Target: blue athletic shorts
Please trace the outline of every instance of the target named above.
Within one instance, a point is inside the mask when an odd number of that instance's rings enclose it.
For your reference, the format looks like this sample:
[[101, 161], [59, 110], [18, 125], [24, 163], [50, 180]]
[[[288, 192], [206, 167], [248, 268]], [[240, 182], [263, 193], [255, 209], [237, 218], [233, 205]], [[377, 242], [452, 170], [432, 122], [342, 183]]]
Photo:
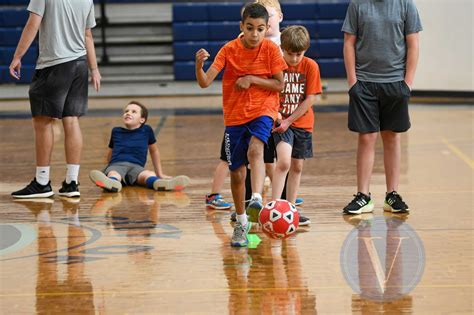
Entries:
[[230, 171], [235, 170], [241, 166], [248, 163], [247, 154], [248, 149], [251, 138], [253, 136], [257, 138], [266, 144], [270, 136], [273, 123], [273, 119], [268, 116], [261, 116], [245, 124], [236, 126], [228, 126], [225, 128], [224, 141], [224, 150]]

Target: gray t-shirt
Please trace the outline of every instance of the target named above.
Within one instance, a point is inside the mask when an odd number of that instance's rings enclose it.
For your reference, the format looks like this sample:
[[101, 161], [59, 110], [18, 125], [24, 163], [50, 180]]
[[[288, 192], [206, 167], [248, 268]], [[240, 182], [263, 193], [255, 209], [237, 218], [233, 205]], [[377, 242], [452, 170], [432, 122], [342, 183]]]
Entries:
[[349, 5], [343, 26], [341, 31], [357, 36], [356, 45], [356, 73], [357, 79], [363, 81], [384, 83], [404, 80], [406, 65], [406, 43], [405, 36], [412, 33], [420, 32], [422, 27], [418, 12], [413, 0], [352, 0]]
[[74, 60], [82, 56], [86, 55], [85, 40], [85, 30], [92, 28], [96, 25], [94, 13], [93, 0], [31, 0], [27, 10], [42, 17], [42, 20], [39, 31], [39, 56], [37, 62], [36, 69], [41, 69]]

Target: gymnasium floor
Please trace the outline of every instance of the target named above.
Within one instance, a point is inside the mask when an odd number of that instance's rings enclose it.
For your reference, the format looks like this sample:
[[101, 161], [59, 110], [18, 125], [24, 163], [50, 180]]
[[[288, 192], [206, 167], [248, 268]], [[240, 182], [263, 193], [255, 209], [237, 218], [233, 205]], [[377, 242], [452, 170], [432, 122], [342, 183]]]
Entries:
[[[110, 103], [121, 104], [117, 108], [92, 110], [82, 121], [85, 144], [80, 174], [81, 196], [80, 201], [60, 198], [25, 201], [14, 201], [9, 194], [30, 182], [34, 169], [33, 133], [30, 120], [20, 112], [2, 116], [0, 127], [1, 142], [0, 215], [0, 306], [2, 314], [68, 314], [79, 313], [118, 314], [358, 314], [391, 313], [416, 314], [473, 314], [473, 182], [474, 160], [473, 107], [460, 105], [411, 105], [412, 129], [402, 137], [402, 170], [400, 191], [412, 210], [409, 216], [383, 213], [382, 207], [385, 188], [383, 169], [382, 146], [378, 143], [371, 189], [376, 206], [373, 215], [343, 217], [341, 210], [355, 194], [355, 162], [356, 136], [345, 129], [347, 117], [344, 106], [318, 108], [314, 142], [315, 158], [306, 162], [299, 196], [304, 198], [303, 211], [313, 222], [309, 228], [300, 228], [295, 236], [283, 242], [271, 240], [256, 228], [250, 248], [235, 249], [229, 246], [232, 227], [229, 221], [230, 212], [205, 209], [204, 201], [218, 157], [223, 128], [222, 118], [215, 109], [204, 111], [152, 110], [149, 123], [156, 131], [166, 175], [187, 174], [193, 181], [184, 192], [156, 192], [142, 188], [126, 188], [119, 194], [103, 193], [90, 182], [87, 175], [90, 170], [102, 168], [111, 128], [120, 124], [120, 109], [129, 99], [108, 99]], [[52, 166], [53, 187], [57, 191], [65, 171], [62, 133], [58, 127]], [[227, 200], [231, 199], [228, 180], [222, 193]]]

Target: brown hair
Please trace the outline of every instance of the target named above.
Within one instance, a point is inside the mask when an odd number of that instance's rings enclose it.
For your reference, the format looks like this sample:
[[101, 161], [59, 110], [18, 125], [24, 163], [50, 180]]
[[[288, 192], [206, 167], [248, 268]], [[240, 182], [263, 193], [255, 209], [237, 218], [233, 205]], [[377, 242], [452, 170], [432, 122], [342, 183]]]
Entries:
[[286, 51], [291, 52], [299, 52], [306, 51], [310, 46], [310, 38], [309, 34], [307, 30], [304, 26], [296, 25], [292, 25], [284, 29], [281, 34], [281, 48]]
[[130, 101], [127, 105], [127, 106], [133, 104], [139, 106], [141, 110], [141, 118], [144, 118], [145, 120], [143, 124], [146, 123], [146, 122], [148, 118], [148, 110], [145, 105], [137, 101]]

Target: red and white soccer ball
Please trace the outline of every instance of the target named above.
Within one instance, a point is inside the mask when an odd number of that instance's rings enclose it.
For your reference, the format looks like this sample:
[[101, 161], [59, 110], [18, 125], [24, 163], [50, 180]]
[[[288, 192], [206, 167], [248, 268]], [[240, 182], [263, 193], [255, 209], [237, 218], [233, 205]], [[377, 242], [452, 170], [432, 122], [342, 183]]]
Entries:
[[276, 239], [284, 239], [295, 233], [299, 224], [299, 214], [295, 206], [286, 200], [278, 199], [266, 204], [264, 208], [260, 211], [259, 218], [259, 222], [261, 225], [264, 232], [270, 237]]

